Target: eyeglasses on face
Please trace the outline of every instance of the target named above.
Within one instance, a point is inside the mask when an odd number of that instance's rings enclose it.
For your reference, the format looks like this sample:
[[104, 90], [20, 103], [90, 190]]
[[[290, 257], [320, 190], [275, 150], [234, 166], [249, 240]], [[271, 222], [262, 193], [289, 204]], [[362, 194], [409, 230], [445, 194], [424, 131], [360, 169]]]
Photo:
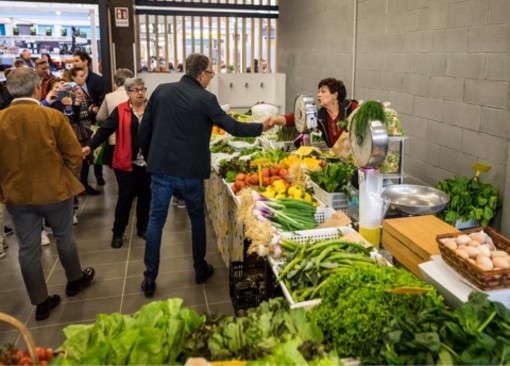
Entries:
[[129, 90], [130, 92], [139, 93], [143, 93], [148, 89], [144, 87], [142, 88], [134, 88]]
[[211, 78], [213, 78], [215, 74], [215, 72], [214, 71], [204, 70], [205, 72], [211, 75]]

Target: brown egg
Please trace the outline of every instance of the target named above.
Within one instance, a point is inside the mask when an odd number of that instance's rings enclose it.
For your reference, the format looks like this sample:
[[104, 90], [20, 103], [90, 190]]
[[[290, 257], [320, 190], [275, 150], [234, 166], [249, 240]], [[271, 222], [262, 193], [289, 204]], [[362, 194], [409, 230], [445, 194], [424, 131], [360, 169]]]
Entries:
[[469, 234], [470, 238], [473, 240], [475, 240], [481, 243], [485, 243], [486, 241], [486, 239], [483, 233], [481, 232], [475, 232], [477, 233], [473, 233]]
[[495, 266], [494, 265], [490, 258], [482, 254], [479, 254], [476, 258], [476, 262], [478, 265], [482, 265], [487, 267], [490, 269], [491, 269]]
[[494, 267], [498, 267], [502, 269], [508, 269], [510, 268], [510, 264], [505, 258], [501, 257], [495, 257], [497, 258], [493, 258], [492, 262], [493, 262]]
[[480, 252], [482, 254], [488, 257], [490, 257], [491, 253], [491, 251], [487, 246], [483, 245], [478, 245], [480, 246], [476, 247]]
[[501, 250], [496, 250], [491, 252], [491, 256], [492, 258], [501, 257], [506, 257], [510, 255], [506, 252]]
[[457, 244], [462, 245], [464, 245], [470, 242], [468, 241], [471, 241], [471, 238], [467, 235], [459, 235], [456, 239]]
[[457, 249], [455, 252], [456, 254], [462, 258], [467, 259], [470, 257], [468, 253], [463, 249]]
[[478, 248], [470, 246], [466, 246], [464, 249], [468, 254], [470, 257], [475, 258], [480, 254], [481, 254], [480, 250]]
[[480, 243], [482, 242], [480, 242], [476, 240], [471, 240], [466, 244], [469, 246], [477, 247], [482, 244]]
[[477, 264], [477, 267], [484, 271], [488, 271], [493, 269], [490, 267], [488, 267], [482, 264]]
[[445, 247], [446, 247], [454, 251], [459, 247], [454, 239], [447, 239], [444, 243]]

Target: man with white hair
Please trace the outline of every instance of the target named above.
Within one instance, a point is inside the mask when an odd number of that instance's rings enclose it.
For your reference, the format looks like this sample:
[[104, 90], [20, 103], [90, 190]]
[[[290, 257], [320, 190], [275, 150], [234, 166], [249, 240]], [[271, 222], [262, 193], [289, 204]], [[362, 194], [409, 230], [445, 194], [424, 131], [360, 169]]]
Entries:
[[[49, 296], [41, 261], [41, 229], [44, 219], [50, 226], [55, 236], [59, 259], [64, 268], [67, 281], [65, 291], [67, 296], [74, 296], [90, 284], [95, 274], [94, 268], [86, 268], [82, 271], [73, 230], [73, 197], [85, 189], [78, 178], [82, 163], [81, 147], [66, 116], [56, 109], [40, 106], [40, 78], [32, 68], [20, 68], [12, 71], [7, 77], [7, 88], [14, 98], [10, 106], [0, 112], [0, 201], [5, 204], [14, 225], [19, 248], [18, 256], [23, 278], [31, 303], [37, 306], [35, 320], [42, 320], [48, 318], [52, 310], [60, 304], [61, 299], [59, 295]], [[31, 143], [19, 143], [27, 140]]]

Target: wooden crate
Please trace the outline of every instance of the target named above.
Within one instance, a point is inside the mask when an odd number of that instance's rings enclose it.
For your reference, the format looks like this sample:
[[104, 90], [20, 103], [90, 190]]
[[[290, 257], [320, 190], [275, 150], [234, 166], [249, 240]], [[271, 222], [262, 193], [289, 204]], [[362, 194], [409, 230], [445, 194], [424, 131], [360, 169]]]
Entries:
[[452, 226], [432, 215], [425, 216], [420, 216], [401, 218], [389, 219], [383, 220], [382, 238], [382, 245], [397, 261], [408, 269], [417, 276], [421, 278], [422, 276], [418, 266], [420, 264], [429, 261], [431, 256], [440, 253], [436, 239], [437, 235], [448, 233], [460, 232]]

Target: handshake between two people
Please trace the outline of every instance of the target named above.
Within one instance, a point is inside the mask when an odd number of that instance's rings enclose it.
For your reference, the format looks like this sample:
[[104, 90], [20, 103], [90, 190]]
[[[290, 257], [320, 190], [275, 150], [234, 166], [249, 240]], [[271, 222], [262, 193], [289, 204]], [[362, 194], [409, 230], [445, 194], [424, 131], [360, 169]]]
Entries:
[[273, 116], [266, 118], [263, 122], [263, 130], [264, 132], [275, 126], [275, 125], [284, 126], [286, 125], [286, 121], [285, 117], [280, 115], [281, 116]]

